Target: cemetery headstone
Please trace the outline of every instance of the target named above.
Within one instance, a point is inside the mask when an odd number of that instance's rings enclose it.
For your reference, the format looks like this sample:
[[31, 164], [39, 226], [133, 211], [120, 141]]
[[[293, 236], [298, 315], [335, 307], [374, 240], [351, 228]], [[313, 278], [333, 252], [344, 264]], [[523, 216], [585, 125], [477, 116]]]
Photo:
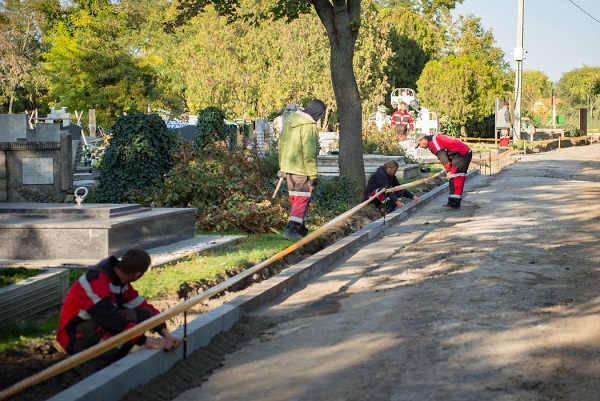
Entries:
[[0, 115], [0, 190], [0, 202], [63, 202], [72, 186], [73, 176], [73, 161], [71, 135], [67, 132], [61, 132], [61, 124], [49, 123], [37, 123], [35, 129], [29, 129], [27, 115], [23, 114], [15, 115]]

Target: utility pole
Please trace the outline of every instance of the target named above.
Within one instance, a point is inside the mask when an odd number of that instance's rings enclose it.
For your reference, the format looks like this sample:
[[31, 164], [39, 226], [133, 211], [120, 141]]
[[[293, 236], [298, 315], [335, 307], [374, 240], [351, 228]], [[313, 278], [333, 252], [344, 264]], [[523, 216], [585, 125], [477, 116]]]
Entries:
[[514, 115], [513, 128], [514, 136], [517, 140], [521, 139], [521, 105], [522, 83], [522, 66], [525, 53], [526, 53], [523, 47], [523, 33], [524, 11], [524, 0], [518, 0], [517, 41], [514, 56], [516, 62], [515, 81], [515, 98], [513, 114]]
[[552, 83], [551, 90], [551, 100], [552, 120], [552, 128], [555, 129], [556, 129], [556, 110], [554, 94], [554, 83]]

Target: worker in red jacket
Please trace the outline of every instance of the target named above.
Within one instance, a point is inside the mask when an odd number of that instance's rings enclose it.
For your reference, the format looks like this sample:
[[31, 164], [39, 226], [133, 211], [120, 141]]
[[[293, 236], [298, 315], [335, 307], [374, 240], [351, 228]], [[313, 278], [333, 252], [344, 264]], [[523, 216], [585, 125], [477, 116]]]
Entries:
[[417, 148], [429, 149], [435, 155], [442, 164], [446, 171], [449, 182], [449, 195], [448, 202], [445, 206], [452, 209], [459, 209], [463, 195], [463, 191], [468, 170], [472, 157], [472, 151], [466, 144], [457, 139], [438, 133], [431, 135], [426, 135], [421, 133], [417, 135], [415, 139]]
[[412, 116], [408, 110], [408, 105], [404, 102], [400, 102], [398, 110], [392, 114], [391, 125], [394, 127], [400, 128], [400, 126], [404, 126], [404, 132], [408, 132], [414, 129], [414, 124]]
[[[151, 259], [146, 251], [139, 249], [129, 249], [120, 260], [113, 256], [103, 260], [91, 268], [72, 285], [67, 294], [60, 313], [57, 340], [64, 350], [71, 355], [80, 352], [133, 327], [137, 324], [160, 313], [155, 307], [150, 304], [132, 287], [131, 283], [142, 277], [150, 265]], [[77, 369], [83, 376], [87, 376], [123, 357], [136, 345], [145, 345], [149, 348], [155, 349], [172, 350], [180, 345], [181, 339], [171, 336], [164, 323], [153, 329], [163, 337], [155, 339], [147, 339], [145, 335], [138, 336], [123, 344], [106, 352], [92, 360], [81, 365]]]

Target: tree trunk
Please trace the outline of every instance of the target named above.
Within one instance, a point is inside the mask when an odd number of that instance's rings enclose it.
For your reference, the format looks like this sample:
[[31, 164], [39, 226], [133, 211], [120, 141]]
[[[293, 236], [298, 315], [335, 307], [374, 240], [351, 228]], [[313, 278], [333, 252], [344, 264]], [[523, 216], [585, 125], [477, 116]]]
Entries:
[[[365, 176], [362, 149], [362, 106], [360, 96], [353, 69], [354, 48], [358, 34], [358, 29], [360, 18], [360, 0], [333, 0], [333, 4], [327, 0], [311, 0], [316, 11], [327, 32], [331, 48], [330, 65], [333, 88], [337, 106], [339, 121], [339, 154], [340, 174], [348, 177], [357, 183], [357, 187], [362, 191], [365, 185]], [[356, 26], [355, 30], [351, 26]]]

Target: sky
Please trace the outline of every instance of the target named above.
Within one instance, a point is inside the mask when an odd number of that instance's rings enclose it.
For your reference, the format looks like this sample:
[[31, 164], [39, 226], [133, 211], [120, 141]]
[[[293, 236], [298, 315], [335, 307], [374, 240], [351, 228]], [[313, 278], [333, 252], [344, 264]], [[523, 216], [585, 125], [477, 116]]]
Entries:
[[[523, 47], [527, 53], [523, 62], [523, 70], [539, 70], [545, 72], [551, 81], [557, 82], [563, 73], [585, 66], [600, 67], [600, 0], [524, 0]], [[516, 64], [513, 54], [517, 44], [518, 0], [465, 0], [457, 6], [454, 15], [462, 15], [473, 14], [481, 19], [481, 23], [486, 30], [491, 29], [496, 40], [495, 46], [501, 48], [505, 54], [505, 58], [514, 70]]]

